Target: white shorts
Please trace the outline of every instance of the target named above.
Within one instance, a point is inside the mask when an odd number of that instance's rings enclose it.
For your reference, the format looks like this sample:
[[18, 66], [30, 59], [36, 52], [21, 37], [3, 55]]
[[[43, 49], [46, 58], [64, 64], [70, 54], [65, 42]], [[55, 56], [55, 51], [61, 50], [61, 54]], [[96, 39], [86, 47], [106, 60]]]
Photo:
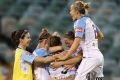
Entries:
[[[102, 53], [98, 50], [91, 50], [90, 52], [90, 50], [86, 52], [85, 53], [88, 54], [86, 53], [91, 54], [89, 58], [89, 54], [86, 58], [86, 56], [83, 56], [83, 59], [80, 65], [79, 65], [75, 79], [76, 80], [91, 80], [89, 79], [88, 78], [88, 74], [94, 72], [95, 74], [95, 79], [93, 80], [103, 80], [104, 74], [103, 76], [103, 71], [104, 59]], [[84, 52], [82, 53], [84, 54]]]
[[61, 75], [61, 71], [65, 70], [64, 69], [63, 67], [60, 67], [55, 70], [51, 68], [49, 68], [50, 76], [53, 77], [59, 77]]
[[72, 70], [67, 70], [69, 71], [65, 74], [60, 73], [64, 70], [64, 67], [60, 67], [58, 68], [55, 70], [54, 70], [51, 68], [49, 68], [49, 70], [51, 78], [53, 78], [53, 80], [65, 80], [70, 77], [73, 77], [75, 74], [75, 69], [74, 71]]
[[50, 77], [48, 71], [44, 68], [38, 68], [34, 70], [35, 78], [35, 80], [50, 80]]

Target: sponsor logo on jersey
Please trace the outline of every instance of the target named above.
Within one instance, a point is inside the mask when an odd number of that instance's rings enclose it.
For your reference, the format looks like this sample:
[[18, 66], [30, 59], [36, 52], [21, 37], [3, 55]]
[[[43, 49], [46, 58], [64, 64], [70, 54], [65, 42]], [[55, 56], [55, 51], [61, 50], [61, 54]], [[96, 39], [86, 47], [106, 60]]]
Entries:
[[75, 28], [75, 32], [82, 32], [83, 31], [81, 27], [77, 28]]

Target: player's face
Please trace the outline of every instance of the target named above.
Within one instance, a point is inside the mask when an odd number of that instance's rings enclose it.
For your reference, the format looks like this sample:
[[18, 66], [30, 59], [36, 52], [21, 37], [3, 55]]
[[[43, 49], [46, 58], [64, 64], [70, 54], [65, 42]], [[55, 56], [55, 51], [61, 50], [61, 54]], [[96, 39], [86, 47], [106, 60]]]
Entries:
[[64, 38], [64, 42], [67, 47], [70, 48], [73, 43], [73, 40], [67, 39], [69, 38]]
[[50, 48], [49, 47], [49, 42], [46, 38], [45, 40], [45, 44], [44, 44], [46, 49]]
[[40, 42], [40, 46], [47, 49], [49, 48], [49, 41], [46, 39], [44, 39]]
[[21, 45], [24, 45], [26, 47], [28, 47], [31, 41], [30, 34], [28, 33], [26, 33], [24, 38], [19, 41], [23, 44]]
[[73, 21], [77, 19], [77, 15], [78, 15], [76, 10], [74, 6], [72, 5], [71, 4], [70, 10], [70, 14], [73, 20]]

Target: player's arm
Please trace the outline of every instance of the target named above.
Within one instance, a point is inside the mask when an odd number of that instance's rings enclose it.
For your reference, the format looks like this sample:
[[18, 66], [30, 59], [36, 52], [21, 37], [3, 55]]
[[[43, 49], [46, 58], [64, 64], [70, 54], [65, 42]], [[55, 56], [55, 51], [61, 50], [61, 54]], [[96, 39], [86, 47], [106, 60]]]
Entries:
[[36, 57], [34, 61], [36, 62], [47, 63], [54, 61], [55, 61], [55, 58], [53, 56], [49, 56], [47, 57]]
[[53, 56], [48, 56], [48, 52], [47, 54], [46, 50], [40, 49], [36, 50], [32, 53], [35, 55], [39, 55], [35, 58], [34, 62], [35, 62], [48, 63], [55, 60], [55, 57]]
[[70, 49], [64, 57], [63, 55], [63, 59], [67, 59], [71, 54], [72, 56], [72, 53], [74, 53], [78, 47], [80, 43], [80, 38], [78, 37], [76, 37]]
[[73, 43], [70, 49], [66, 54], [65, 56], [61, 57], [60, 56], [58, 60], [64, 60], [68, 58], [71, 54], [75, 52], [80, 44], [81, 40], [81, 38], [83, 38], [85, 28], [86, 24], [86, 21], [82, 20], [78, 21], [80, 20], [78, 20], [75, 25], [75, 30], [74, 28], [75, 32], [75, 38]]
[[63, 47], [61, 46], [56, 46], [54, 47], [50, 47], [49, 50], [50, 54], [51, 53], [61, 50], [63, 50]]
[[71, 65], [76, 64], [82, 60], [82, 54], [81, 51], [78, 55], [72, 58], [65, 61], [55, 62], [51, 65], [53, 68], [57, 68], [63, 65]]
[[101, 42], [102, 41], [104, 37], [102, 32], [98, 32], [98, 37], [97, 35], [98, 41], [99, 42]]
[[33, 62], [34, 60], [34, 62], [47, 63], [51, 61], [54, 61], [55, 59], [55, 58], [51, 56], [47, 57], [40, 57], [33, 55], [35, 54], [29, 55], [25, 53], [23, 53], [21, 57], [23, 58], [21, 59], [27, 62], [32, 64]]
[[83, 55], [79, 54], [78, 55], [68, 60], [64, 61], [62, 61], [62, 65], [68, 65], [75, 64], [81, 61], [82, 60], [82, 56]]
[[98, 36], [97, 34], [98, 42], [101, 42], [103, 40], [104, 36], [103, 34], [97, 26], [96, 29], [97, 27], [97, 32]]
[[103, 40], [104, 36], [102, 32], [100, 31], [96, 32], [98, 33], [97, 38], [98, 38], [98, 42], [101, 42]]

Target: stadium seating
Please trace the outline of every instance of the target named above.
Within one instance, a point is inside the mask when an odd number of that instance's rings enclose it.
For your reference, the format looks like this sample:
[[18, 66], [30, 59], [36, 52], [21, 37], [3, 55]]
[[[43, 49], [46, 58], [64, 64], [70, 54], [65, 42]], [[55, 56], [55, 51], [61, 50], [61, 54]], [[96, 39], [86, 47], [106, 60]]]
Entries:
[[[17, 19], [17, 24], [15, 22], [15, 26], [16, 25], [18, 24], [24, 26], [25, 29], [27, 27], [30, 31], [33, 38], [36, 38], [41, 30], [44, 26], [48, 28], [51, 31], [49, 32], [57, 31], [61, 33], [59, 34], [63, 34], [70, 30], [73, 30], [73, 22], [69, 13], [69, 8], [71, 3], [75, 1], [73, 0], [0, 0], [0, 20], [4, 19], [4, 17], [9, 16], [11, 16]], [[120, 22], [120, 0], [84, 0], [90, 2], [92, 7], [90, 14], [88, 14], [99, 27], [103, 32], [105, 37], [103, 42], [100, 44], [100, 48], [106, 59], [105, 60], [105, 75], [114, 76], [120, 76], [120, 54], [119, 55], [120, 49], [119, 50], [120, 44]], [[19, 30], [20, 26], [16, 26]], [[36, 42], [34, 42], [33, 45], [36, 45]], [[111, 67], [115, 67], [115, 69], [114, 69]], [[9, 54], [7, 53], [5, 52], [5, 54]], [[6, 32], [4, 31], [3, 31], [1, 32]], [[7, 44], [5, 43], [4, 43], [2, 44]], [[1, 26], [0, 28], [2, 28]], [[9, 32], [8, 34], [10, 34]], [[1, 44], [0, 46], [2, 46]], [[1, 54], [1, 50], [0, 52]]]

